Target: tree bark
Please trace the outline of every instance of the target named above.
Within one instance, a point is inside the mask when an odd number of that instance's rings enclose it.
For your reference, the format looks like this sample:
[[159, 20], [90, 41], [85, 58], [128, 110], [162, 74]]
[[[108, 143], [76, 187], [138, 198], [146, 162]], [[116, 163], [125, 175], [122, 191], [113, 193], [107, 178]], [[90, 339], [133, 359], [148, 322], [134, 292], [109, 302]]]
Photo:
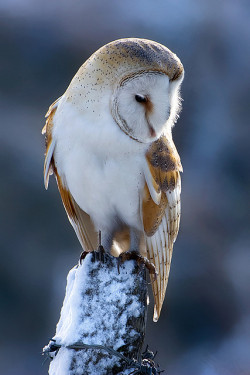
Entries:
[[134, 360], [140, 361], [146, 326], [147, 304], [147, 291], [145, 267], [137, 264], [136, 260], [128, 260], [119, 265], [118, 258], [99, 252], [95, 252], [87, 254], [80, 264], [72, 269], [68, 275], [65, 299], [62, 306], [60, 319], [57, 325], [56, 333], [49, 345], [44, 348], [44, 352], [53, 357], [49, 370], [49, 375], [78, 375], [127, 374], [136, 368]]

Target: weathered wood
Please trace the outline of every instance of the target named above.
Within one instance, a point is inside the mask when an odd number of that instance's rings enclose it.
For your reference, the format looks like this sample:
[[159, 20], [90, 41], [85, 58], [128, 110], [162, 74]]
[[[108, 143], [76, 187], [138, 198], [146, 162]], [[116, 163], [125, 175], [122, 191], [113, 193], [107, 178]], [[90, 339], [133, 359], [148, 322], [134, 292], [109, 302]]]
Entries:
[[[50, 352], [54, 349], [56, 354], [50, 365], [49, 375], [100, 375], [129, 373], [134, 368], [132, 364], [119, 357], [119, 353], [129, 359], [140, 359], [145, 332], [147, 308], [147, 290], [145, 268], [133, 260], [128, 260], [118, 266], [118, 260], [110, 255], [94, 252], [87, 255], [78, 266], [74, 267], [68, 274], [65, 299], [62, 307], [60, 319], [57, 325], [55, 336], [49, 346], [45, 347], [44, 351]], [[102, 345], [102, 348], [75, 349], [70, 349], [74, 344]], [[130, 367], [130, 371], [125, 371], [126, 367]]]

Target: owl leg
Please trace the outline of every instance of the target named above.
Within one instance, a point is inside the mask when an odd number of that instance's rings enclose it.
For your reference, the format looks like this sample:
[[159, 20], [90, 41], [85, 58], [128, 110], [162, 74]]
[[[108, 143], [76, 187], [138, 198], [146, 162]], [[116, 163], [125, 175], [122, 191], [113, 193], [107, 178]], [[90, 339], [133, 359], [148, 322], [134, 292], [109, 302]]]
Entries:
[[[99, 229], [98, 236], [98, 249], [91, 252], [94, 254], [94, 259], [97, 260], [104, 262], [105, 260], [105, 252], [109, 254], [110, 254], [112, 245], [113, 237], [108, 231], [100, 231]], [[82, 262], [86, 256], [86, 255], [90, 253], [88, 251], [84, 251], [81, 253], [80, 260], [80, 265]]]
[[139, 230], [132, 228], [130, 230], [130, 245], [129, 252], [138, 252], [139, 254], [140, 248], [140, 242], [141, 232]]
[[99, 248], [103, 247], [104, 251], [110, 254], [112, 245], [113, 243], [113, 233], [109, 232], [111, 231], [101, 230], [103, 231], [99, 231]]

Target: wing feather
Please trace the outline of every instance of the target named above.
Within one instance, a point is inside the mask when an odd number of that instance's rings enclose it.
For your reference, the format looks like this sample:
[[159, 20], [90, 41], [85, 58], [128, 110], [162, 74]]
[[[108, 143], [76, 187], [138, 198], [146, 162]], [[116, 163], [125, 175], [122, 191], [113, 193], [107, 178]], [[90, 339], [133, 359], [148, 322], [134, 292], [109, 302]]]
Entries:
[[94, 226], [88, 214], [84, 212], [76, 202], [71, 194], [68, 189], [66, 183], [62, 179], [57, 172], [56, 168], [54, 166], [54, 170], [56, 177], [57, 183], [60, 194], [66, 211], [70, 222], [72, 225], [81, 244], [84, 251], [92, 251], [97, 248], [97, 234], [95, 231]]
[[52, 159], [55, 147], [55, 141], [52, 139], [51, 139], [47, 146], [47, 149], [45, 157], [44, 168], [44, 184], [47, 191], [48, 187], [49, 181], [49, 176], [54, 173], [53, 172], [52, 163]]
[[159, 296], [160, 302], [162, 297], [161, 292], [163, 289], [164, 270], [164, 265], [162, 261], [162, 250], [161, 252], [162, 247], [160, 235], [160, 229], [158, 229], [154, 236], [156, 243], [156, 247], [155, 252], [156, 250], [156, 256], [158, 257], [159, 271]]
[[[154, 321], [158, 321], [164, 299], [168, 280], [173, 248], [173, 244], [177, 236], [179, 228], [180, 212], [180, 199], [181, 187], [180, 172], [182, 168], [178, 154], [172, 140], [169, 140], [165, 137], [161, 137], [159, 140], [153, 143], [146, 156], [148, 168], [146, 172], [150, 171], [151, 177], [147, 175], [142, 204], [142, 214], [148, 254], [148, 258], [154, 263], [157, 273], [157, 277], [151, 276], [151, 281], [155, 300]], [[154, 190], [160, 197], [160, 201], [156, 202], [154, 193], [150, 193]]]
[[161, 192], [159, 184], [158, 185], [152, 174], [149, 166], [147, 161], [145, 159], [144, 173], [148, 188], [149, 188], [150, 195], [152, 198], [155, 204], [159, 205], [161, 198]]
[[[156, 252], [156, 245], [154, 235], [151, 237], [147, 237], [146, 240], [147, 245], [148, 257], [153, 263], [157, 271], [159, 268], [158, 255]], [[158, 271], [157, 273], [155, 282], [152, 282], [152, 288], [155, 304], [156, 305], [160, 305], [160, 291], [159, 293], [160, 277]]]

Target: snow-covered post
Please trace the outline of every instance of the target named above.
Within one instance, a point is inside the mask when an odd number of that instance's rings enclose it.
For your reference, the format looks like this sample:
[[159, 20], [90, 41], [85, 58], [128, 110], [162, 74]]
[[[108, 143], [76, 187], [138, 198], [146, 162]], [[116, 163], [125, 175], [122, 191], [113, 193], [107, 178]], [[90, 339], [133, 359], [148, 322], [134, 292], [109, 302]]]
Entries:
[[128, 260], [119, 265], [117, 258], [101, 252], [94, 252], [87, 254], [80, 264], [72, 269], [68, 275], [65, 299], [62, 306], [60, 319], [57, 325], [55, 336], [43, 350], [53, 358], [49, 370], [49, 375], [78, 375], [127, 374], [137, 368], [135, 360], [140, 360], [145, 331], [147, 307], [147, 287], [145, 277], [145, 268], [134, 260]]

